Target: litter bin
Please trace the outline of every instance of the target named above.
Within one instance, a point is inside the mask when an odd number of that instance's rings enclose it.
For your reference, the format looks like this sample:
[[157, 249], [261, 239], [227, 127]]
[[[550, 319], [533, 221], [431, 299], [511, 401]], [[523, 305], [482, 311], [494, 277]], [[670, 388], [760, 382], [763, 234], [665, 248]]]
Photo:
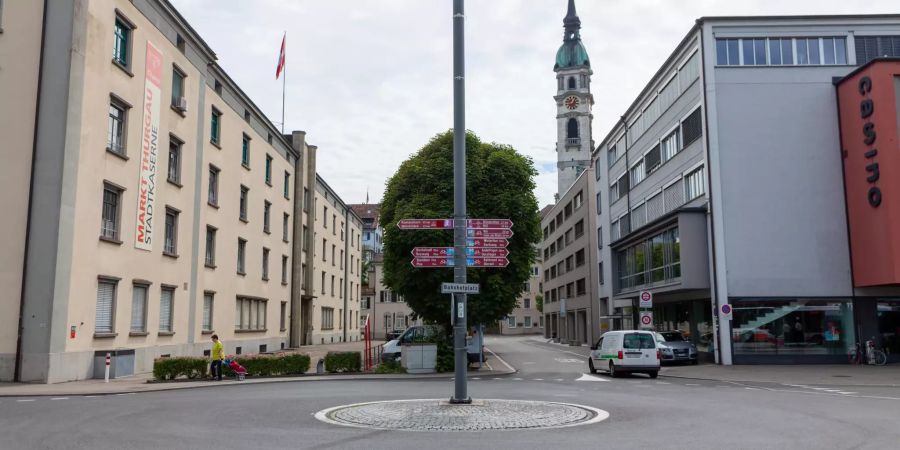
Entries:
[[325, 366], [324, 359], [320, 358], [317, 363], [316, 368], [316, 373], [319, 374], [324, 374], [325, 372]]

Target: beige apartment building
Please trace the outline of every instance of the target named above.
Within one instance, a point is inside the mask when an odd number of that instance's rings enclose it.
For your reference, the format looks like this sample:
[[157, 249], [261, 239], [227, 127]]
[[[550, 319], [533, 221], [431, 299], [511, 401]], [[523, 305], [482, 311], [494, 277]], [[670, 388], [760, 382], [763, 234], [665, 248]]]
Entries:
[[369, 319], [373, 340], [387, 340], [388, 336], [401, 332], [410, 326], [422, 324], [421, 319], [413, 320], [413, 312], [401, 295], [392, 291], [383, 284], [384, 266], [382, 253], [376, 253], [370, 261], [368, 279], [369, 284], [366, 288], [366, 294], [363, 301], [361, 313], [363, 317]]
[[503, 335], [544, 334], [544, 319], [542, 311], [538, 307], [538, 297], [543, 295], [543, 284], [541, 280], [541, 253], [538, 249], [536, 260], [532, 266], [529, 278], [523, 285], [523, 290], [512, 313], [504, 320], [499, 322], [497, 326], [499, 333]]
[[[0, 14], [0, 129], [4, 138], [0, 201], [7, 211], [0, 224], [8, 239], [3, 242], [0, 288], [9, 295], [0, 298], [0, 380], [55, 382], [91, 378], [106, 352], [113, 354], [115, 376], [150, 371], [155, 357], [205, 354], [211, 333], [219, 334], [228, 353], [257, 353], [306, 344], [358, 339], [359, 271], [361, 222], [315, 171], [316, 151], [301, 130], [284, 136], [219, 66], [214, 52], [166, 0], [62, 0], [46, 2], [2, 2]], [[322, 254], [307, 249], [327, 238], [329, 242]], [[329, 282], [327, 294], [317, 283], [321, 271]]]

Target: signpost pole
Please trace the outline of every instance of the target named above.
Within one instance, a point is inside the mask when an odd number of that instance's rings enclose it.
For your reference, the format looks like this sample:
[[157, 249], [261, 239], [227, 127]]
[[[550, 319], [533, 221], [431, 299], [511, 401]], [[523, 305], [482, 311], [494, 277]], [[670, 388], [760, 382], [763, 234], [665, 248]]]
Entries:
[[[466, 264], [466, 237], [467, 223], [466, 200], [466, 149], [465, 106], [464, 27], [465, 23], [464, 8], [464, 0], [453, 0], [453, 58], [454, 84], [454, 136], [453, 143], [454, 165], [454, 281], [460, 283], [467, 283]], [[467, 370], [466, 328], [466, 293], [454, 294], [456, 299], [454, 321], [455, 379], [455, 388], [451, 403], [471, 403], [471, 399], [468, 395], [466, 374]]]

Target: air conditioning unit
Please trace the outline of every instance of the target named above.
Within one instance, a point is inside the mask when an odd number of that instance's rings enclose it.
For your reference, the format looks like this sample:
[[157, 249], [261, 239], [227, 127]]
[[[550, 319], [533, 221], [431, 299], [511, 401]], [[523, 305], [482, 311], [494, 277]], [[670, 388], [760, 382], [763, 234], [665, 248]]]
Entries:
[[187, 99], [184, 97], [179, 97], [177, 101], [176, 108], [183, 112], [187, 112], [187, 105], [188, 107]]

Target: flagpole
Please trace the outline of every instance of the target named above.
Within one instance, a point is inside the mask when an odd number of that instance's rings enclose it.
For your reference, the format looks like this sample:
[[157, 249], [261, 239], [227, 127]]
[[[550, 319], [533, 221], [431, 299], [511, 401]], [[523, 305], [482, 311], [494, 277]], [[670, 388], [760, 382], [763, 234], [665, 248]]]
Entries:
[[286, 78], [286, 31], [283, 38], [285, 43], [284, 56], [284, 62], [282, 68], [283, 87], [282, 106], [282, 112], [281, 131], [284, 135], [285, 121], [285, 116]]

